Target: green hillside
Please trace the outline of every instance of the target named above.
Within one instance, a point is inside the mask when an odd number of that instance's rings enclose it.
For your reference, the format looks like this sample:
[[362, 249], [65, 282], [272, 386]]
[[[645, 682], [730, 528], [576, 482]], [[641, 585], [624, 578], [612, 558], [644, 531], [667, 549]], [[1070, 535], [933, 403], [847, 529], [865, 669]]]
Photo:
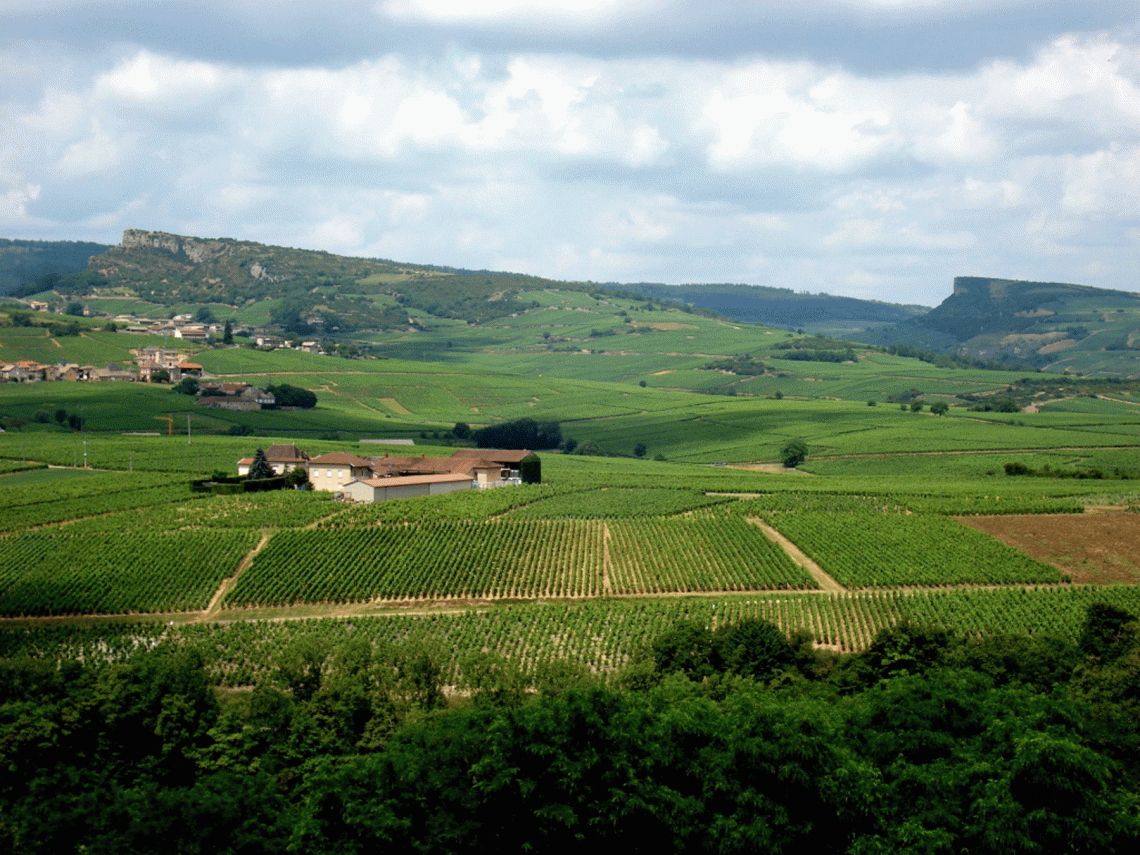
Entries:
[[764, 286], [737, 284], [690, 284], [675, 286], [644, 283], [611, 286], [658, 299], [678, 301], [743, 322], [796, 329], [831, 335], [861, 332], [866, 329], [905, 322], [929, 312], [929, 306], [905, 305]]
[[932, 311], [897, 326], [879, 328], [856, 336], [861, 340], [881, 344], [900, 344], [992, 362], [1023, 366], [1051, 373], [1072, 373], [1114, 377], [1140, 377], [1140, 294], [1062, 283], [1022, 281], [976, 277], [956, 277], [953, 294]]
[[528, 361], [526, 353], [604, 352], [623, 357], [607, 371], [589, 370], [593, 379], [614, 379], [647, 373], [631, 356], [650, 353], [732, 355], [754, 351], [763, 335], [782, 335], [786, 329], [886, 346], [1013, 370], [1123, 377], [1140, 377], [1140, 295], [1070, 284], [971, 277], [956, 277], [953, 294], [935, 309], [740, 284], [668, 285], [564, 282], [510, 273], [466, 270], [353, 257], [223, 238], [201, 238], [127, 229], [120, 244], [96, 256], [83, 271], [41, 282], [52, 287], [40, 296], [59, 308], [80, 303], [92, 314], [109, 316], [126, 313], [158, 318], [207, 310], [218, 319], [257, 326], [283, 335], [339, 342], [378, 356], [449, 362], [479, 354], [503, 363], [502, 356], [518, 357], [519, 365], [502, 365], [503, 369], [541, 372], [552, 360]]
[[108, 251], [110, 247], [103, 244], [75, 241], [52, 241], [16, 240], [0, 238], [0, 294], [6, 294], [18, 289], [32, 293], [53, 287], [62, 277], [83, 271], [87, 267], [90, 256]]

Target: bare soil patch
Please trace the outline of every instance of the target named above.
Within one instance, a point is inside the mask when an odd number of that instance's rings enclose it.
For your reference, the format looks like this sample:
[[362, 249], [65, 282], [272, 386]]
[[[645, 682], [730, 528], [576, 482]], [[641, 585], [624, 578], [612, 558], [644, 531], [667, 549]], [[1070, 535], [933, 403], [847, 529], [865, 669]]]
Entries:
[[395, 398], [380, 398], [379, 401], [390, 409], [397, 413], [403, 415], [412, 413], [404, 407]]
[[1076, 514], [975, 517], [957, 518], [964, 524], [991, 535], [1037, 559], [1057, 567], [1068, 574], [1076, 584], [1093, 584], [1140, 583], [1140, 516], [1131, 512], [1103, 512], [1088, 514]]
[[788, 474], [806, 476], [813, 474], [797, 468], [790, 468], [786, 467], [781, 464], [729, 464], [726, 468], [770, 473], [775, 474]]

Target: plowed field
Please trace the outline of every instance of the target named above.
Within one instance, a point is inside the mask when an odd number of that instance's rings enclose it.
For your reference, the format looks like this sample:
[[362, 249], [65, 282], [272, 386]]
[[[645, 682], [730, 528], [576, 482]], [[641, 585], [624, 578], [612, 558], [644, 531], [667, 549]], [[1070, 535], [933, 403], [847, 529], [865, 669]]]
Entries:
[[959, 518], [962, 523], [989, 534], [1041, 561], [1053, 564], [1071, 576], [1074, 583], [1085, 584], [1140, 583], [1140, 514], [1121, 512], [1113, 513], [976, 517]]

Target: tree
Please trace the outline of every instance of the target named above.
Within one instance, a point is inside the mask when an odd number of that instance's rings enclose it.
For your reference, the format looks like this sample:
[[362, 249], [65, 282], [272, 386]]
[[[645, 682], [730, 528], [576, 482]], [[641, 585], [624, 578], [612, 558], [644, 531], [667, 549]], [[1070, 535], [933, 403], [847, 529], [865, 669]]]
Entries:
[[231, 322], [227, 319], [225, 323], [222, 342], [227, 345], [233, 344], [233, 331]]
[[58, 424], [62, 425], [66, 422], [67, 418], [67, 413], [65, 409], [61, 408], [57, 408], [54, 412], [54, 419]]
[[159, 369], [150, 373], [150, 383], [165, 383], [170, 381], [170, 372], [166, 369]]
[[781, 458], [783, 465], [787, 468], [795, 468], [804, 462], [808, 453], [808, 447], [805, 441], [797, 438], [789, 441], [781, 451]]
[[914, 400], [910, 405], [910, 411], [916, 413], [922, 411], [923, 407], [923, 403], [919, 400]]
[[84, 313], [84, 308], [81, 302], [74, 301], [67, 304], [64, 314], [81, 317]]
[[714, 657], [713, 635], [707, 628], [693, 621], [683, 620], [677, 622], [672, 628], [655, 639], [651, 646], [650, 652], [657, 672], [662, 675], [680, 671], [693, 679], [700, 679], [714, 673], [713, 661]]
[[268, 462], [263, 448], [257, 448], [253, 461], [250, 467], [248, 478], [254, 480], [265, 479], [274, 477], [274, 471]]
[[317, 397], [314, 393], [308, 390], [287, 384], [267, 385], [266, 390], [274, 395], [277, 407], [294, 407], [302, 409], [311, 409], [317, 404]]
[[200, 306], [195, 315], [195, 321], [200, 324], [211, 324], [216, 323], [216, 317], [211, 309], [207, 306]]
[[84, 419], [79, 414], [69, 414], [67, 417], [67, 424], [75, 431], [82, 431]]
[[199, 390], [199, 385], [198, 380], [192, 377], [186, 377], [173, 387], [172, 390], [175, 393], [193, 396], [197, 394]]
[[308, 476], [307, 471], [304, 467], [298, 466], [291, 469], [285, 476], [285, 483], [287, 487], [295, 489], [308, 489], [311, 485]]
[[1094, 603], [1088, 607], [1078, 646], [1084, 654], [1099, 661], [1108, 661], [1116, 658], [1134, 642], [1136, 617], [1127, 611], [1106, 603]]
[[452, 430], [453, 435], [458, 439], [463, 440], [470, 439], [472, 432], [470, 425], [464, 422], [456, 422]]
[[605, 454], [595, 441], [588, 439], [576, 445], [574, 453], [581, 456], [602, 456]]
[[930, 412], [937, 415], [944, 415], [948, 412], [949, 406], [945, 401], [938, 401], [930, 405]]
[[539, 422], [525, 418], [517, 420], [489, 426], [474, 432], [473, 437], [480, 448], [552, 449], [559, 446], [562, 439], [559, 422]]
[[712, 642], [715, 655], [714, 662], [718, 670], [731, 671], [743, 676], [764, 680], [791, 664], [794, 656], [794, 650], [787, 636], [776, 625], [761, 619], [747, 618], [739, 622], [720, 626], [713, 633]]
[[644, 442], [640, 442], [635, 445], [634, 450], [634, 455], [639, 458], [643, 458], [647, 452], [647, 447]]

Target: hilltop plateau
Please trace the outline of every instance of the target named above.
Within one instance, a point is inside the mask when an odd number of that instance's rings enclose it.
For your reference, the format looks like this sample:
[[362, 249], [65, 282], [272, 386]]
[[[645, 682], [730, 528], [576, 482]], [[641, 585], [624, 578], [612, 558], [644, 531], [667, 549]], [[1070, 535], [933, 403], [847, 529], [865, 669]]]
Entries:
[[1140, 294], [1064, 283], [1026, 281], [964, 276], [955, 278], [953, 292], [939, 307], [894, 326], [877, 329], [857, 336], [862, 341], [881, 344], [902, 344], [979, 360], [1029, 367], [1053, 373], [1073, 373], [1133, 377], [1140, 375]]

